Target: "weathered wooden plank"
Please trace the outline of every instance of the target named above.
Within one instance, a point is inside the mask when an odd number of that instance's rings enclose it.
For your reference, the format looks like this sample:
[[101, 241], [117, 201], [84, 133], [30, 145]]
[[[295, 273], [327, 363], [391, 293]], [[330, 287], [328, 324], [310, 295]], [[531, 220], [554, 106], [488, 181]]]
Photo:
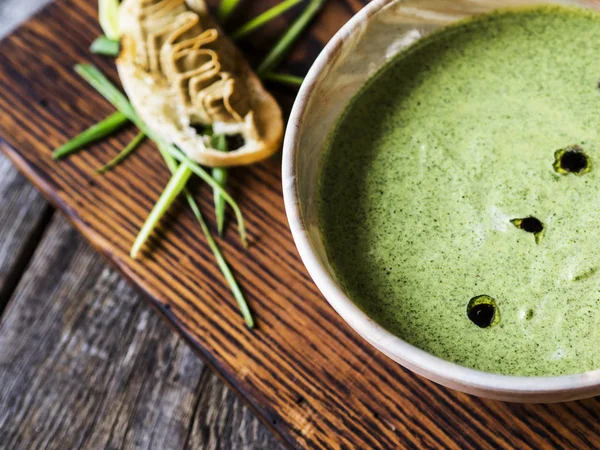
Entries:
[[[200, 388], [202, 395], [197, 407], [188, 442], [186, 448], [190, 450], [196, 449], [217, 450], [243, 449], [254, 450], [276, 450], [283, 449], [283, 446], [274, 441], [271, 433], [260, 423], [253, 419], [254, 415], [243, 404], [242, 400], [232, 394], [213, 373], [207, 371], [201, 381]], [[228, 405], [227, 410], [219, 405]]]
[[0, 198], [1, 202], [0, 227], [0, 316], [29, 260], [52, 213], [52, 208], [46, 203], [38, 192], [17, 172], [4, 155], [0, 155]]
[[[48, 238], [43, 241], [10, 306], [0, 332], [0, 377], [2, 413], [0, 420], [0, 441], [8, 448], [39, 448], [47, 446], [54, 448], [77, 448], [83, 446], [92, 434], [95, 419], [104, 410], [114, 415], [109, 432], [102, 435], [121, 443], [126, 438], [131, 419], [137, 411], [136, 401], [148, 370], [156, 369], [159, 362], [158, 349], [147, 342], [156, 326], [149, 311], [140, 304], [136, 295], [89, 250], [72, 229], [59, 219], [48, 231]], [[162, 342], [170, 336], [163, 332], [158, 337]], [[181, 386], [181, 390], [193, 389], [193, 386]], [[201, 373], [201, 365], [197, 370], [196, 377]], [[178, 432], [185, 436], [185, 429]], [[48, 267], [55, 269], [49, 274]]]
[[[215, 379], [185, 343], [178, 337], [141, 301], [140, 296], [100, 259], [62, 217], [56, 217], [48, 229], [28, 269], [21, 280], [0, 327], [0, 449], [30, 449], [111, 448], [175, 450], [185, 448], [197, 420], [214, 411], [219, 411], [219, 419], [231, 426], [224, 428], [215, 423], [212, 428], [218, 441], [232, 444], [222, 448], [274, 448], [278, 445], [275, 439], [221, 382]], [[244, 438], [244, 446], [236, 446], [239, 441], [232, 441], [232, 430]], [[221, 393], [220, 397], [213, 396], [216, 389]]]
[[39, 9], [51, 1], [49, 0], [3, 0], [0, 3], [0, 39], [6, 35], [21, 23], [32, 15]]

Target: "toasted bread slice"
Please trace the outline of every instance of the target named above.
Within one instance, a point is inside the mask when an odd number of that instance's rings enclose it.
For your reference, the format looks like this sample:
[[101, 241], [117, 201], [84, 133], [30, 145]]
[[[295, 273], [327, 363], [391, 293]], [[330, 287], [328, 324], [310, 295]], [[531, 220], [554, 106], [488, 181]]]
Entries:
[[[120, 6], [119, 21], [122, 38], [122, 50], [117, 62], [118, 71], [127, 95], [141, 118], [163, 139], [178, 146], [192, 159], [203, 165], [214, 167], [224, 167], [250, 164], [268, 157], [279, 149], [283, 135], [283, 120], [280, 106], [265, 89], [240, 52], [212, 19], [203, 0], [124, 0]], [[211, 140], [203, 130], [210, 126], [215, 134], [238, 135], [243, 138], [244, 145], [227, 153], [211, 148]]]

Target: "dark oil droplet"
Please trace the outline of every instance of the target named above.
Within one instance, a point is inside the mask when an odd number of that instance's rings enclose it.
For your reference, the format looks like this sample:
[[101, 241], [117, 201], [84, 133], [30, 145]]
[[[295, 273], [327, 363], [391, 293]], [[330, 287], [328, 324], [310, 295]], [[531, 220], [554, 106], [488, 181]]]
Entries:
[[556, 172], [565, 175], [571, 173], [578, 175], [585, 174], [591, 170], [591, 162], [589, 157], [579, 145], [573, 145], [556, 151], [554, 155], [555, 157], [555, 161], [553, 167]]
[[572, 151], [566, 151], [561, 158], [561, 167], [565, 170], [569, 172], [576, 173], [580, 172], [587, 167], [587, 159], [583, 153]]
[[471, 321], [481, 328], [485, 328], [491, 325], [493, 321], [495, 314], [495, 310], [492, 305], [484, 304], [480, 304], [475, 306], [469, 311], [468, 315]]
[[543, 229], [543, 224], [537, 218], [533, 217], [529, 217], [522, 219], [521, 226], [520, 228], [527, 232], [532, 233], [538, 233], [542, 231]]
[[542, 222], [538, 219], [532, 216], [528, 216], [530, 217], [509, 220], [516, 227], [526, 232], [534, 234], [535, 239], [536, 243], [539, 243], [543, 235], [544, 230], [544, 226]]
[[481, 328], [485, 328], [498, 324], [500, 319], [499, 311], [495, 300], [491, 297], [487, 295], [481, 295], [472, 298], [467, 306], [467, 316], [474, 324]]

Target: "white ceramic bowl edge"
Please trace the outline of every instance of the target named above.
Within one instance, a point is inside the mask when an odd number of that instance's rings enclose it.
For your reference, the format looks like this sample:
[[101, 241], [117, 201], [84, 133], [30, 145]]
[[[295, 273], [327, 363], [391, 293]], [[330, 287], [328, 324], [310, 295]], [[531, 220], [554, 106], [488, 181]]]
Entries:
[[[546, 402], [567, 401], [600, 395], [600, 370], [573, 375], [549, 377], [526, 377], [492, 374], [460, 366], [432, 355], [404, 341], [378, 325], [353, 303], [340, 288], [328, 263], [320, 234], [316, 212], [317, 184], [322, 153], [330, 130], [349, 100], [369, 77], [387, 60], [415, 40], [439, 27], [470, 15], [495, 9], [501, 6], [539, 4], [539, 1], [517, 0], [508, 1], [490, 0], [374, 0], [344, 25], [325, 47], [309, 71], [296, 99], [288, 124], [283, 149], [282, 178], [285, 206], [291, 231], [302, 260], [317, 286], [331, 305], [353, 329], [376, 348], [394, 360], [413, 371], [440, 384], [468, 393], [493, 399], [523, 402]], [[571, 1], [545, 1], [547, 2], [600, 8], [595, 2]]]

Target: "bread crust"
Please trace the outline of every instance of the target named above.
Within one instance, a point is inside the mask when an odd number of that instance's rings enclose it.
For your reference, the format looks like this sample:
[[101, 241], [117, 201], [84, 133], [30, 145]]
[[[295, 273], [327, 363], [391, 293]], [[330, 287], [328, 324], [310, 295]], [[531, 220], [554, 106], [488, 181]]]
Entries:
[[[209, 13], [203, 0], [124, 0], [120, 6], [121, 52], [116, 64], [124, 88], [132, 104], [143, 121], [165, 141], [175, 144], [192, 159], [202, 165], [213, 167], [225, 167], [251, 164], [270, 156], [280, 148], [284, 129], [281, 109], [275, 100], [266, 90], [241, 53], [229, 38], [225, 36]], [[209, 126], [218, 134], [241, 134], [246, 144], [238, 149], [224, 153], [211, 147], [211, 140], [196, 131], [199, 126]]]

